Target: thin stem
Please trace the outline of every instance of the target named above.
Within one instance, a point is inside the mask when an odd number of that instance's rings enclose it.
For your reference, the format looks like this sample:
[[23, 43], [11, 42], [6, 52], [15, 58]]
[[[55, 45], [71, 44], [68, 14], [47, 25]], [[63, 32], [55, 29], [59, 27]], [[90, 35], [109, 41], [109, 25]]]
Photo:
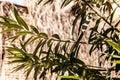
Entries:
[[[44, 38], [42, 39], [49, 40], [50, 39], [54, 41], [65, 42], [72, 43], [76, 43], [78, 41], [68, 40], [64, 40], [51, 38]], [[90, 44], [92, 43], [88, 43], [86, 42], [81, 41], [78, 43], [85, 44]], [[37, 35], [37, 37], [38, 37], [38, 36]]]
[[[52, 40], [57, 41], [64, 42], [75, 43], [78, 41], [75, 41], [63, 40], [52, 39]], [[87, 44], [89, 43], [80, 41], [79, 43], [83, 44]]]

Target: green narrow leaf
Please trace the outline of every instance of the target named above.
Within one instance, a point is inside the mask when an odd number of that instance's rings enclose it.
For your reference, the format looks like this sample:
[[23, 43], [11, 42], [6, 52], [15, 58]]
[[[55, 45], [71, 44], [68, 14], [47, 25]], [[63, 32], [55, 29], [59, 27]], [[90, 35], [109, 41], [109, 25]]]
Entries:
[[27, 39], [24, 43], [24, 47], [26, 47], [31, 41], [33, 37], [32, 35], [31, 37]]
[[74, 55], [78, 55], [76, 53], [78, 46], [79, 48], [80, 43], [79, 43], [82, 38], [84, 34], [84, 32], [82, 32], [76, 42], [76, 43], [73, 44], [70, 50], [70, 57], [72, 60], [72, 58], [76, 56]]
[[52, 3], [54, 1], [52, 0], [48, 0], [43, 4], [45, 5], [49, 3]]
[[17, 16], [19, 16], [18, 11], [17, 12], [16, 8], [14, 8], [14, 14], [17, 19]]
[[82, 80], [77, 76], [59, 76], [57, 77], [64, 79], [62, 78], [67, 79], [73, 79]]
[[75, 51], [75, 55], [77, 59], [79, 53], [80, 47], [82, 45], [78, 45], [78, 46]]
[[61, 8], [64, 6], [67, 0], [64, 0], [61, 6]]
[[33, 37], [33, 39], [29, 42], [33, 44], [37, 39], [40, 39], [37, 37]]
[[118, 8], [115, 8], [110, 17], [110, 23], [114, 22], [113, 21], [113, 19], [116, 9]]
[[36, 55], [38, 51], [42, 44], [43, 40], [40, 40], [40, 41], [37, 45], [33, 53], [35, 55]]
[[84, 10], [84, 9], [83, 7], [75, 18], [72, 25], [73, 25], [72, 30], [72, 35], [74, 32], [75, 26], [77, 22], [78, 21], [80, 16], [83, 14]]
[[90, 43], [95, 39], [91, 39], [95, 36], [93, 36], [94, 31], [92, 30], [91, 29], [90, 35], [88, 41], [88, 43]]
[[17, 16], [17, 20], [20, 25], [25, 26], [23, 27], [27, 30], [29, 30], [28, 26], [24, 20], [19, 16]]
[[62, 69], [61, 65], [59, 65], [55, 67], [52, 71], [52, 72], [56, 72], [56, 73], [61, 70], [62, 70]]
[[44, 69], [40, 75], [40, 78], [45, 78], [46, 73], [46, 69], [45, 71]]
[[23, 27], [27, 30], [29, 30], [28, 26], [24, 20], [20, 17], [16, 9], [14, 7], [14, 14], [17, 21], [20, 25], [25, 26]]
[[28, 31], [21, 31], [16, 34], [18, 35], [22, 35], [33, 34], [32, 32]]
[[39, 32], [38, 37], [43, 38], [48, 38], [48, 35], [45, 33], [40, 33]]
[[76, 63], [83, 65], [85, 65], [85, 64], [82, 60], [75, 58], [73, 58], [73, 62]]
[[57, 54], [58, 59], [59, 58], [62, 58], [62, 60], [66, 60], [67, 59], [64, 55], [60, 54]]
[[38, 6], [42, 1], [44, 0], [39, 0], [38, 2]]
[[[80, 30], [81, 30], [83, 23], [84, 25], [85, 17], [84, 19], [85, 15], [86, 14], [82, 15], [82, 17], [79, 25], [78, 34], [80, 34]], [[82, 31], [83, 31], [83, 30], [82, 29]]]
[[22, 41], [20, 39], [20, 45], [25, 52], [26, 50], [26, 49]]
[[81, 21], [80, 21], [78, 30], [78, 34], [80, 34], [81, 27], [82, 27], [86, 19], [86, 5], [84, 5], [82, 9], [83, 11], [81, 13]]
[[[8, 61], [8, 64], [19, 63], [24, 63], [26, 61], [22, 60], [23, 57], [21, 57], [21, 59], [11, 61]], [[16, 59], [15, 56], [14, 59]], [[17, 58], [18, 58], [18, 57], [17, 56]], [[20, 58], [20, 57], [19, 56], [19, 58]], [[9, 59], [10, 59], [10, 58], [9, 57]]]
[[51, 44], [47, 52], [46, 60], [48, 61], [49, 60], [49, 56], [51, 52], [52, 44]]
[[1, 32], [0, 33], [4, 33], [11, 32], [16, 29], [7, 29], [5, 30], [4, 30]]
[[16, 24], [12, 24], [5, 22], [0, 22], [0, 24], [1, 24], [8, 27], [9, 28], [22, 29], [22, 27]]
[[1, 18], [6, 22], [11, 23], [15, 23], [17, 22], [12, 19], [6, 17], [0, 16], [0, 18]]
[[26, 54], [26, 53], [17, 47], [7, 47], [7, 51], [14, 54], [20, 53], [24, 55]]
[[120, 52], [120, 45], [117, 43], [111, 40], [106, 40], [106, 42], [110, 45], [116, 50], [119, 52]]
[[101, 18], [97, 19], [97, 20], [93, 29], [95, 31], [97, 31], [99, 24], [101, 20]]
[[120, 22], [120, 19], [115, 25], [115, 27], [119, 27], [118, 26]]
[[67, 42], [65, 42], [62, 47], [63, 50], [66, 54], [67, 48]]
[[61, 6], [61, 8], [66, 6], [73, 0], [64, 0]]
[[31, 29], [36, 33], [39, 34], [39, 32], [37, 28], [35, 26], [31, 25], [30, 24]]
[[11, 37], [7, 40], [13, 40], [10, 42], [12, 42], [19, 38], [19, 36], [17, 35], [12, 37]]
[[114, 29], [112, 28], [108, 28], [108, 29], [104, 31], [103, 35], [104, 35], [106, 38], [108, 34], [109, 36], [109, 33]]
[[33, 64], [31, 67], [25, 70], [26, 75], [26, 79], [24, 80], [28, 80], [27, 79], [33, 68]]
[[49, 39], [47, 42], [47, 46], [50, 47], [52, 43], [52, 39]]
[[31, 41], [33, 36], [32, 36], [25, 41], [25, 42], [20, 40], [20, 43], [22, 48], [26, 53], [26, 47], [30, 42]]
[[26, 65], [23, 63], [24, 64], [18, 65], [15, 67], [14, 67], [12, 72], [15, 72], [20, 70], [24, 68]]
[[81, 44], [74, 44], [76, 45], [72, 45], [74, 46], [73, 49], [70, 54], [70, 61], [73, 62], [73, 58], [78, 56], [80, 45]]
[[[111, 54], [107, 54], [109, 56], [111, 57], [120, 59], [120, 56], [119, 55]], [[106, 54], [106, 53], [102, 53], [103, 55], [107, 55]]]
[[96, 45], [93, 44], [90, 49], [89, 52], [90, 56], [92, 52], [97, 48]]
[[55, 47], [55, 54], [58, 53], [59, 47], [60, 47], [60, 43], [59, 41]]
[[114, 60], [112, 61], [111, 62], [111, 63], [120, 64], [120, 60]]
[[79, 37], [76, 43], [76, 44], [80, 44], [79, 43], [82, 38], [84, 34], [84, 32], [82, 32]]
[[52, 37], [54, 37], [56, 39], [60, 39], [59, 35], [57, 34], [53, 34]]
[[34, 80], [37, 80], [37, 76], [39, 75], [40, 67], [40, 65], [36, 65], [35, 69], [34, 70]]
[[43, 52], [43, 48], [45, 45], [47, 40], [44, 40], [41, 45], [41, 49], [40, 50], [39, 55], [40, 57], [42, 50]]

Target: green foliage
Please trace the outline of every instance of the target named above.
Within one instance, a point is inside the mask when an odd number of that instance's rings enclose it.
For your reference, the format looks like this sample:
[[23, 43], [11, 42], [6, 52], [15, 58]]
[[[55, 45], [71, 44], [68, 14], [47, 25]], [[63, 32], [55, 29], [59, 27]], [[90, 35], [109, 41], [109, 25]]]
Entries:
[[[118, 65], [116, 65], [116, 70], [114, 71], [118, 72], [119, 71], [120, 61], [120, 55], [119, 54], [117, 55], [113, 54], [115, 55], [108, 55], [110, 56], [114, 59], [110, 62]], [[117, 43], [111, 40], [106, 40], [108, 44], [112, 46], [117, 52], [120, 52], [120, 42], [118, 41]]]
[[[16, 30], [16, 34], [10, 38], [9, 38], [13, 43], [16, 39], [20, 43], [16, 44], [12, 43], [11, 46], [7, 47], [7, 51], [9, 52], [9, 56], [7, 57], [11, 60], [7, 63], [11, 64], [20, 63], [15, 68], [14, 66], [13, 71], [17, 71], [23, 69], [25, 70], [26, 78], [26, 79], [33, 70], [33, 76], [35, 80], [37, 80], [38, 77], [43, 78], [45, 78], [46, 72], [50, 70], [51, 74], [54, 73], [61, 73], [59, 72], [63, 73], [58, 75], [64, 75], [64, 74], [67, 70], [69, 73], [69, 75], [73, 75], [73, 76], [77, 74], [79, 76], [83, 76], [81, 75], [87, 76], [91, 72], [86, 66], [84, 62], [79, 59], [75, 58], [79, 51], [80, 46], [79, 42], [82, 38], [84, 33], [81, 33], [78, 40], [73, 44], [73, 42], [66, 40], [61, 40], [58, 34], [53, 34], [51, 37], [49, 36], [45, 33], [39, 31], [36, 27], [32, 25], [28, 26], [24, 20], [20, 17], [16, 10], [17, 9], [14, 9], [14, 13], [15, 15], [16, 21], [14, 21], [14, 24], [19, 26], [15, 26], [17, 27], [21, 27], [13, 29], [13, 31]], [[6, 21], [7, 19], [0, 23], [4, 26], [6, 26], [4, 31], [2, 32], [8, 32], [9, 29], [14, 27], [14, 25], [9, 25], [13, 23], [9, 22], [9, 23]], [[31, 51], [27, 50], [27, 46], [29, 45], [34, 46], [32, 45], [37, 44], [33, 50]], [[81, 69], [81, 73], [78, 72], [78, 69]], [[86, 74], [83, 72], [87, 71], [90, 72]], [[68, 45], [72, 45], [71, 46], [70, 48], [68, 48]], [[21, 46], [16, 46], [19, 45]], [[44, 72], [41, 72], [42, 71]]]
[[108, 44], [112, 46], [113, 48], [119, 52], [120, 52], [120, 43], [119, 42], [117, 43], [111, 40], [106, 40]]
[[[90, 56], [94, 51], [98, 50], [102, 52], [101, 56], [107, 55], [106, 60], [111, 60], [111, 63], [116, 63], [115, 69], [117, 73], [118, 72], [120, 68], [119, 69], [120, 63], [120, 53], [119, 55], [120, 50], [119, 31], [117, 28], [120, 22], [120, 20], [118, 20], [115, 24], [113, 20], [116, 9], [112, 10], [112, 6], [110, 2], [111, 1], [99, 0], [75, 0], [75, 4], [72, 8], [71, 12], [74, 14], [75, 18], [73, 22], [72, 31], [73, 36], [74, 38], [75, 27], [79, 31], [75, 31], [79, 34], [76, 35], [77, 39], [66, 40], [62, 40], [58, 34], [52, 34], [52, 36], [48, 36], [45, 32], [40, 32], [38, 28], [32, 25], [29, 26], [19, 15], [16, 9], [14, 9], [15, 20], [10, 19], [2, 16], [0, 16], [1, 20], [0, 23], [4, 29], [1, 33], [5, 33], [9, 32], [16, 31], [15, 35], [10, 37], [11, 42], [13, 42], [18, 39], [18, 44], [12, 43], [10, 47], [9, 45], [7, 48], [8, 53], [9, 51], [9, 56], [8, 58], [10, 59], [9, 64], [12, 64], [19, 63], [15, 68], [14, 66], [13, 71], [17, 71], [23, 69], [25, 70], [26, 78], [27, 79], [30, 73], [33, 72], [33, 74], [34, 80], [36, 80], [39, 78], [45, 78], [48, 71], [50, 71], [52, 76], [53, 72], [58, 74], [58, 78], [71, 80], [76, 80], [74, 79], [81, 80], [109, 80], [110, 78], [110, 74], [107, 76], [101, 73], [102, 69], [102, 67], [92, 66], [92, 68], [85, 63], [78, 57], [79, 51], [83, 43], [81, 42], [88, 28], [90, 31], [88, 42], [84, 42], [91, 46], [91, 48], [89, 51]], [[64, 0], [62, 3], [61, 8], [67, 6], [73, 0]], [[45, 5], [49, 3], [51, 3], [55, 0], [39, 0], [38, 4], [39, 4], [43, 1]], [[95, 10], [97, 9], [104, 13], [109, 12], [109, 14], [105, 17]], [[108, 70], [103, 70], [107, 73], [108, 73], [114, 68], [106, 69]], [[33, 50], [28, 50], [28, 46], [34, 47]], [[79, 25], [77, 28], [76, 26], [76, 25], [79, 21]], [[95, 25], [90, 25], [91, 22], [95, 23], [93, 24]], [[66, 71], [67, 72], [68, 72], [67, 76], [65, 76]], [[114, 3], [118, 5], [118, 4], [114, 2]]]
[[76, 76], [59, 76], [59, 78], [66, 79], [73, 79], [80, 80], [80, 78]]

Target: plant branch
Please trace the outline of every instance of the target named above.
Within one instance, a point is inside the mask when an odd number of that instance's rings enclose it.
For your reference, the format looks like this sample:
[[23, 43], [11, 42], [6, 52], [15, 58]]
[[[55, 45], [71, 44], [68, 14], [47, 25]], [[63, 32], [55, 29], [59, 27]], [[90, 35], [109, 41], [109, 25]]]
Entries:
[[110, 24], [112, 23], [110, 23], [102, 16], [89, 4], [88, 3], [86, 0], [83, 0], [84, 4], [85, 2], [90, 9], [91, 9], [102, 19], [110, 26], [112, 27], [114, 26]]
[[[54, 41], [65, 42], [74, 43], [78, 42], [73, 40], [68, 39], [70, 40], [65, 40], [52, 38], [44, 38], [43, 36], [43, 39], [48, 40], [50, 39]], [[88, 42], [79, 41], [81, 42], [78, 43], [84, 44], [88, 44]], [[39, 37], [37, 35], [34, 36]], [[91, 44], [90, 42], [89, 44]]]
[[101, 71], [108, 71], [109, 70], [114, 71], [115, 70], [114, 67], [108, 68], [97, 66], [85, 65], [89, 68], [87, 69], [94, 69], [98, 70], [99, 69]]

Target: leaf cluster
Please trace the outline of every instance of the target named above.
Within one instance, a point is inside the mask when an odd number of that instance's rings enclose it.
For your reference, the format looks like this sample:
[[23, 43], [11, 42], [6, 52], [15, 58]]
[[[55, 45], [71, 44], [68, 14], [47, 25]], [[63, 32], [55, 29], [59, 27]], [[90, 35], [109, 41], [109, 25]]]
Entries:
[[[27, 24], [19, 15], [16, 9], [14, 9], [15, 20], [1, 16], [0, 17], [2, 19], [0, 22], [2, 28], [4, 28], [4, 29], [1, 33], [13, 32], [16, 31], [16, 34], [10, 37], [11, 42], [12, 42], [11, 46], [6, 47], [8, 52], [9, 52], [9, 56], [8, 58], [10, 59], [9, 63], [12, 64], [17, 63], [21, 63], [12, 69], [14, 70], [12, 71], [17, 71], [23, 69], [25, 70], [26, 78], [27, 79], [30, 73], [33, 72], [33, 74], [34, 80], [36, 80], [39, 78], [45, 78], [48, 71], [52, 74], [54, 73], [58, 74], [58, 78], [66, 79], [71, 80], [77, 79], [80, 80], [108, 80], [109, 78], [101, 73], [101, 66], [100, 69], [95, 69], [98, 67], [93, 67], [91, 68], [87, 65], [78, 57], [79, 51], [83, 43], [81, 42], [87, 30], [88, 29], [91, 22], [95, 23], [90, 30], [91, 31], [89, 37], [87, 44], [92, 46], [89, 52], [90, 56], [95, 50], [98, 50], [102, 52], [102, 56], [106, 55], [107, 54], [106, 60], [110, 60], [111, 58], [112, 63], [116, 63], [117, 64], [115, 67], [116, 72], [120, 70], [119, 65], [120, 67], [119, 60], [119, 50], [120, 52], [119, 45], [119, 31], [117, 28], [120, 22], [120, 20], [114, 24], [113, 25], [113, 20], [116, 9], [112, 11], [112, 6], [110, 2], [109, 1], [99, 0], [75, 0], [76, 4], [72, 7], [72, 12], [75, 16], [73, 23], [72, 29], [72, 33], [74, 36], [75, 28], [77, 28], [77, 39], [75, 40], [62, 40], [58, 34], [52, 34], [52, 36], [48, 36], [45, 32], [40, 32], [38, 28], [32, 25], [27, 25]], [[105, 13], [109, 10], [109, 16], [108, 14], [107, 18], [103, 16], [98, 12], [97, 12], [95, 8], [96, 8], [103, 11], [100, 11]], [[62, 3], [61, 7], [63, 7], [69, 4], [73, 0], [64, 0]], [[55, 0], [46, 0], [44, 4], [52, 3]], [[19, 40], [18, 44], [13, 43], [15, 40]], [[41, 4], [40, 3], [45, 0], [39, 0], [38, 4]], [[108, 72], [113, 69], [111, 68], [107, 70], [104, 71]], [[31, 51], [28, 50], [28, 46], [31, 46]], [[76, 27], [76, 25], [78, 22], [80, 26]], [[67, 76], [63, 76], [67, 73], [68, 73]]]
[[[50, 71], [52, 76], [53, 73], [57, 73], [59, 75], [64, 75], [67, 70], [69, 74], [67, 75], [74, 76], [77, 74], [82, 79], [87, 79], [102, 77], [100, 73], [96, 70], [96, 72], [92, 73], [93, 71], [87, 67], [83, 61], [77, 58], [81, 44], [79, 43], [81, 40], [83, 36], [84, 32], [82, 32], [77, 41], [71, 40], [62, 40], [59, 36], [58, 34], [53, 34], [52, 36], [48, 36], [46, 33], [42, 32], [39, 31], [35, 26], [31, 25], [29, 26], [19, 15], [16, 9], [14, 9], [15, 20], [14, 20], [7, 18], [1, 16], [2, 19], [1, 23], [4, 29], [2, 32], [3, 33], [11, 32], [16, 31], [16, 34], [10, 37], [9, 39], [11, 42], [11, 46], [9, 46], [5, 49], [9, 52], [9, 54], [8, 58], [10, 59], [9, 64], [13, 64], [20, 63], [13, 68], [13, 72], [16, 71], [23, 69], [25, 70], [26, 78], [27, 79], [30, 73], [33, 72], [33, 74], [34, 80], [36, 80], [39, 78], [45, 78], [48, 71]], [[31, 51], [28, 50], [28, 46], [31, 46]], [[14, 41], [18, 41], [18, 44], [15, 44]], [[33, 46], [33, 50], [32, 48]], [[61, 76], [60, 78], [62, 78]], [[34, 45], [35, 44], [37, 45]], [[96, 77], [95, 76], [96, 74]]]

